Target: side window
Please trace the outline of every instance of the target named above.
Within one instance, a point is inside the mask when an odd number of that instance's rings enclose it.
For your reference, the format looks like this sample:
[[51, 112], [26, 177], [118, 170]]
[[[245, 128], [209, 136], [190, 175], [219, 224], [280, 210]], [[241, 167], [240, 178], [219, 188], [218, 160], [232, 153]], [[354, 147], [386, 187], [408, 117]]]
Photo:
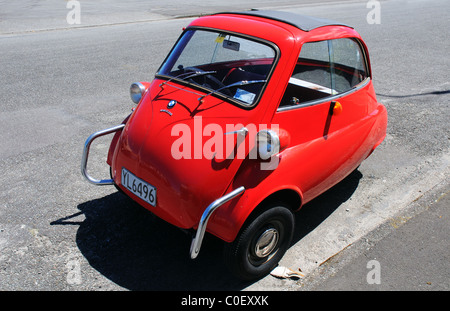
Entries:
[[367, 78], [365, 59], [360, 47], [357, 41], [349, 38], [339, 39], [305, 43], [302, 47], [298, 60], [281, 103], [280, 106], [291, 106], [309, 102], [332, 96], [350, 90]]
[[331, 76], [328, 41], [320, 41], [318, 42], [305, 43], [302, 48], [300, 55], [291, 77], [283, 99], [281, 105], [286, 106], [299, 104], [329, 96], [331, 93]]
[[338, 93], [341, 93], [349, 90], [360, 83], [368, 77], [366, 70], [365, 59], [360, 47], [357, 41], [349, 38], [331, 40], [332, 46], [331, 45], [332, 51], [331, 55], [333, 89]]

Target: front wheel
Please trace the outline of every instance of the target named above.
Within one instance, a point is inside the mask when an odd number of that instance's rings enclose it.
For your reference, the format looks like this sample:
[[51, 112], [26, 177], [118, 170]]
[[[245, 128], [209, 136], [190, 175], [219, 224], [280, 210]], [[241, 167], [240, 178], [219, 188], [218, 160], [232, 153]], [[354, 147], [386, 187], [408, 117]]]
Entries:
[[273, 203], [267, 205], [263, 212], [246, 224], [237, 237], [234, 242], [226, 244], [224, 250], [225, 262], [233, 273], [238, 277], [244, 280], [252, 280], [260, 278], [271, 272], [277, 265], [289, 247], [292, 239], [294, 226], [294, 217], [292, 212], [282, 203]]

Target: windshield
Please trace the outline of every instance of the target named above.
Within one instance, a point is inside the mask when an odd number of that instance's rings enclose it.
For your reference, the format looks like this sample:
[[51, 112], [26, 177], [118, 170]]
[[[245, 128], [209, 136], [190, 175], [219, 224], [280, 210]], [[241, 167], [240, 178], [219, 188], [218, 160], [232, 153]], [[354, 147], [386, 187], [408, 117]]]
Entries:
[[161, 67], [157, 75], [162, 76], [170, 81], [174, 81], [193, 84], [206, 90], [207, 96], [215, 94], [229, 98], [244, 106], [250, 106], [255, 105], [266, 82], [275, 60], [275, 50], [269, 45], [256, 41], [251, 40], [231, 34], [206, 30], [192, 29], [185, 32]]

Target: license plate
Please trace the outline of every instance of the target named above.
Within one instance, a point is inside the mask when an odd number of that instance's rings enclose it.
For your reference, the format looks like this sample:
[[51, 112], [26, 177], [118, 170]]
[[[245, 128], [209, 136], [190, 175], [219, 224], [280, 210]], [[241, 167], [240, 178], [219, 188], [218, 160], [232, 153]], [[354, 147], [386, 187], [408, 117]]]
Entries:
[[126, 169], [122, 167], [122, 185], [135, 195], [153, 206], [156, 206], [156, 188], [153, 186], [137, 177]]

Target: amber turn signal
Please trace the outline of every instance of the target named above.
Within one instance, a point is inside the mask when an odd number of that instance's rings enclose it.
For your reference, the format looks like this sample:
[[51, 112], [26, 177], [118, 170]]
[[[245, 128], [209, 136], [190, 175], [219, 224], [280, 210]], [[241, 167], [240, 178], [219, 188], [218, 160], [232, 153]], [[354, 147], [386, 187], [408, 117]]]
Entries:
[[333, 115], [337, 116], [341, 114], [343, 109], [341, 104], [338, 102], [334, 102], [333, 111]]

